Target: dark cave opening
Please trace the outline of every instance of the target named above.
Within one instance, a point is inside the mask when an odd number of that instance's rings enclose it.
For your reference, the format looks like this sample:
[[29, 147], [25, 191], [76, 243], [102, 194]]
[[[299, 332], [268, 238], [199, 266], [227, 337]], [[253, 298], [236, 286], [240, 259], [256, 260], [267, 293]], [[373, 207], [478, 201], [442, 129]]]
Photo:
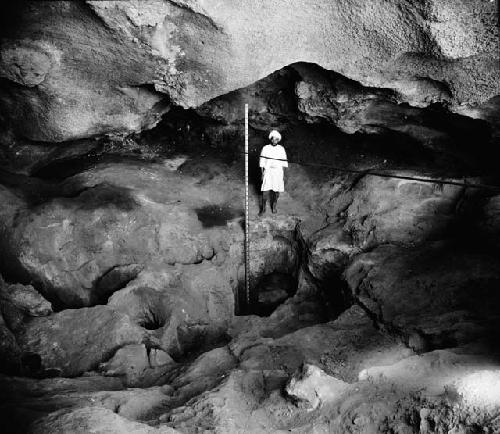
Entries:
[[252, 290], [255, 293], [253, 311], [256, 315], [265, 317], [270, 315], [278, 306], [294, 295], [297, 289], [297, 281], [295, 276], [279, 272], [272, 272], [261, 277]]
[[[154, 162], [182, 154], [194, 159], [216, 158], [228, 164], [243, 161], [243, 106], [238, 107], [237, 103], [247, 99], [250, 103], [250, 139], [251, 185], [258, 185], [259, 179], [256, 164], [260, 150], [267, 141], [267, 130], [278, 127], [283, 133], [283, 144], [288, 152], [289, 160], [296, 163], [318, 163], [351, 169], [409, 170], [445, 177], [496, 174], [493, 157], [496, 152], [491, 129], [486, 121], [474, 119], [451, 112], [446, 103], [434, 103], [424, 108], [411, 107], [408, 103], [394, 102], [395, 94], [384, 89], [363, 88], [360, 84], [313, 64], [299, 63], [285, 67], [252, 85], [216, 98], [195, 109], [186, 109], [173, 105], [170, 110], [154, 128], [123, 138], [103, 138], [71, 145], [77, 151], [67, 156], [60, 151], [52, 152], [48, 162], [39, 161], [31, 171], [32, 176], [44, 179], [63, 179], [100, 163], [134, 160]], [[346, 85], [353, 98], [369, 98], [365, 118], [348, 118], [349, 122], [362, 122], [351, 131], [347, 132], [337, 125], [338, 119], [312, 115], [299, 111], [295, 87], [311, 74], [323, 76], [328, 86], [324, 92], [332, 92], [332, 98], [336, 99]], [[351, 107], [336, 102], [329, 108], [339, 116], [347, 116]], [[261, 104], [266, 104], [266, 110], [260, 109]]]

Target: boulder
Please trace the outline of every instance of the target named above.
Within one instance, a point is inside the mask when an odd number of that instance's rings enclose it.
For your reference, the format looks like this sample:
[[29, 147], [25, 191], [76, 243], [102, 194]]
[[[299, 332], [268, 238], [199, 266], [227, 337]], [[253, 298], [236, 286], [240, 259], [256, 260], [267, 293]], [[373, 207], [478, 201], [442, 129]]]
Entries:
[[227, 347], [219, 347], [202, 354], [198, 357], [189, 365], [178, 371], [176, 377], [171, 379], [168, 386], [163, 386], [163, 390], [165, 394], [170, 395], [178, 402], [186, 402], [193, 397], [198, 395], [217, 386], [237, 365], [237, 360]]
[[332, 224], [323, 229], [318, 231], [308, 239], [308, 258], [307, 263], [308, 269], [313, 276], [320, 281], [323, 281], [339, 274], [346, 266], [351, 256], [359, 252], [359, 248], [355, 244], [349, 233], [339, 224]]
[[204, 377], [216, 377], [226, 373], [236, 366], [237, 360], [233, 354], [229, 351], [228, 347], [224, 346], [223, 347], [215, 348], [207, 352], [202, 354], [193, 361], [182, 374], [178, 376], [172, 384], [177, 388], [183, 387], [191, 383], [195, 383]]
[[167, 196], [178, 197], [182, 192], [169, 188], [170, 182], [178, 183], [180, 176], [160, 166], [151, 172], [142, 170], [141, 164], [128, 166], [112, 165], [99, 172], [89, 172], [61, 187], [61, 196], [48, 201], [36, 207], [36, 212], [27, 212], [9, 227], [9, 221], [2, 222], [9, 239], [8, 254], [14, 258], [25, 277], [38, 282], [40, 288], [48, 299], [66, 307], [80, 307], [106, 302], [110, 295], [133, 279], [145, 264], [155, 261], [166, 264], [185, 263], [195, 263], [214, 256], [213, 247], [194, 211], [187, 205]]
[[247, 416], [254, 410], [258, 410], [265, 396], [265, 383], [268, 376], [264, 372], [236, 369], [231, 371], [213, 388], [190, 400], [186, 404], [166, 412], [161, 416], [160, 421], [179, 428], [183, 432], [203, 429], [207, 431], [215, 431], [227, 433], [268, 431], [273, 432], [278, 430], [279, 422], [273, 424], [269, 422], [267, 415], [260, 411], [255, 412], [251, 418]]
[[290, 379], [286, 386], [286, 393], [292, 398], [299, 401], [304, 401], [310, 406], [312, 410], [323, 404], [327, 404], [340, 398], [349, 388], [349, 384], [341, 380], [335, 378], [327, 374], [322, 370], [316, 366], [309, 364], [304, 364]]
[[[382, 178], [368, 175], [359, 182], [352, 193], [352, 201], [345, 211], [346, 217], [344, 228], [351, 235], [355, 245], [365, 249], [383, 243], [408, 243], [417, 244], [429, 239], [438, 239], [446, 235], [448, 229], [456, 218], [456, 204], [463, 193], [463, 189], [459, 186], [449, 185], [442, 185], [418, 181], [392, 178]], [[417, 173], [399, 173], [395, 176], [425, 177]]]
[[[497, 258], [486, 253], [471, 251], [455, 243], [435, 242], [416, 248], [400, 247], [392, 245], [379, 246], [369, 253], [358, 255], [346, 271], [345, 276], [354, 299], [361, 304], [382, 324], [395, 328], [421, 349], [440, 348], [451, 345], [464, 344], [480, 338], [493, 338], [500, 319], [494, 307], [498, 301], [498, 285], [500, 281], [500, 273]], [[420, 336], [411, 338], [416, 331]], [[416, 343], [423, 339], [427, 344]]]
[[144, 270], [122, 290], [115, 292], [109, 301], [108, 305], [125, 314], [135, 323], [151, 331], [156, 338], [156, 344], [165, 351], [176, 357], [222, 337], [234, 312], [234, 295], [228, 279], [237, 268], [229, 269], [206, 262], [194, 265], [178, 265], [174, 267], [164, 267], [154, 270]]
[[127, 345], [117, 350], [117, 351], [110, 360], [99, 365], [99, 371], [108, 376], [115, 376], [121, 378], [124, 384], [128, 387], [149, 387], [157, 383], [167, 372], [173, 368], [176, 364], [170, 356], [162, 350], [153, 348], [148, 348], [143, 344], [136, 344], [132, 345]]
[[105, 434], [103, 433], [116, 434], [126, 433], [135, 434], [179, 434], [178, 430], [164, 426], [158, 428], [152, 427], [146, 424], [130, 420], [117, 414], [110, 409], [94, 406], [96, 407], [85, 407], [72, 410], [65, 409], [50, 414], [38, 420], [32, 424], [28, 431], [31, 434], [40, 434], [49, 432], [61, 434], [70, 432], [75, 433], [85, 433], [92, 432], [98, 434]]
[[16, 333], [16, 337], [23, 351], [39, 357], [42, 371], [48, 369], [59, 372], [63, 376], [76, 376], [96, 368], [98, 364], [108, 359], [119, 348], [129, 344], [140, 344], [143, 340], [145, 335], [143, 329], [131, 323], [128, 317], [106, 306], [97, 306], [92, 308], [70, 309], [45, 317], [32, 318]]
[[17, 333], [18, 329], [22, 329], [24, 323], [27, 318], [50, 315], [53, 312], [51, 303], [46, 300], [43, 296], [34, 289], [32, 285], [12, 284], [5, 283], [0, 276], [0, 310], [6, 325], [11, 332]]
[[[285, 215], [283, 218], [270, 220], [260, 219], [253, 221], [250, 236], [250, 278], [252, 282], [257, 282], [261, 277], [275, 273], [280, 273], [293, 276], [296, 272], [299, 259], [297, 234], [296, 227], [298, 223], [298, 219], [292, 215]], [[240, 246], [234, 246], [233, 250]], [[242, 248], [240, 251], [243, 254]]]
[[[394, 363], [414, 353], [396, 339], [375, 328], [372, 321], [360, 307], [355, 305], [348, 309], [335, 320], [325, 323], [313, 325], [289, 332], [285, 330], [283, 334], [279, 334], [280, 330], [267, 330], [263, 327], [240, 334], [230, 344], [231, 351], [240, 358], [240, 368], [254, 370], [283, 370], [291, 374], [299, 369], [304, 363], [316, 366], [332, 376], [346, 382], [352, 382], [357, 379], [359, 371], [373, 365]], [[273, 337], [274, 332], [277, 336]]]
[[21, 311], [24, 314], [35, 317], [38, 316], [46, 316], [52, 314], [52, 305], [39, 293], [34, 289], [32, 285], [13, 284], [9, 285], [0, 283], [0, 299], [2, 303], [2, 306], [7, 303]]

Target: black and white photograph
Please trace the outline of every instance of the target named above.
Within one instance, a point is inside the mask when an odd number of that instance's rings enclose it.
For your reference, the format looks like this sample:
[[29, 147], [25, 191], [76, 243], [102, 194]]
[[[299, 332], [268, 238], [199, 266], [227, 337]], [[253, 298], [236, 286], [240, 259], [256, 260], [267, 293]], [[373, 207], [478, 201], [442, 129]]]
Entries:
[[0, 434], [500, 434], [500, 0], [3, 0], [0, 4]]

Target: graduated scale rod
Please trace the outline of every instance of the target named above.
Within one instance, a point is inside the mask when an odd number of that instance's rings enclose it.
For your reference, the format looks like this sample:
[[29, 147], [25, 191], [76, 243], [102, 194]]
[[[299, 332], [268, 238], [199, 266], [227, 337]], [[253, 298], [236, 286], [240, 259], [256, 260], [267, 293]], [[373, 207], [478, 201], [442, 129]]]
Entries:
[[250, 245], [249, 240], [249, 195], [248, 178], [249, 180], [248, 171], [248, 142], [249, 144], [248, 135], [249, 135], [248, 128], [248, 104], [245, 104], [245, 250], [245, 294], [246, 308], [248, 309], [250, 306], [250, 291], [249, 276], [250, 272], [249, 268], [250, 264], [249, 255], [250, 255], [249, 248]]

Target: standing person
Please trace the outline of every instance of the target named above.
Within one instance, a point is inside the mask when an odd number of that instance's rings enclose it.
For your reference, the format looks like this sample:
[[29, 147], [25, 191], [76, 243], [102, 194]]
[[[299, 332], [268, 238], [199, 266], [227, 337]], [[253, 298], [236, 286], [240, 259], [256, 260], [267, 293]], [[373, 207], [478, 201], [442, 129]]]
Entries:
[[261, 188], [262, 194], [262, 198], [259, 215], [263, 215], [266, 210], [266, 203], [269, 199], [272, 213], [277, 213], [277, 201], [279, 197], [279, 193], [284, 191], [284, 168], [288, 168], [287, 156], [284, 147], [278, 144], [281, 139], [281, 134], [276, 130], [272, 130], [269, 135], [271, 143], [264, 146], [260, 154], [259, 165], [261, 169], [262, 179], [262, 184]]

